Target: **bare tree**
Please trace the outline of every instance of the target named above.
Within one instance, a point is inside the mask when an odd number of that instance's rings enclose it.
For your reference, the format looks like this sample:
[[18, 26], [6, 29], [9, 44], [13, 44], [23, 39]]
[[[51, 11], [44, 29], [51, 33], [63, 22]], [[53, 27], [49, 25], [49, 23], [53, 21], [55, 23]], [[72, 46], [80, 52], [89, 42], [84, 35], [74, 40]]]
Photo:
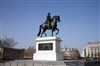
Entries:
[[16, 43], [14, 39], [5, 37], [6, 38], [0, 39], [0, 46], [2, 47], [6, 47], [10, 48], [14, 47], [17, 43], [17, 41]]

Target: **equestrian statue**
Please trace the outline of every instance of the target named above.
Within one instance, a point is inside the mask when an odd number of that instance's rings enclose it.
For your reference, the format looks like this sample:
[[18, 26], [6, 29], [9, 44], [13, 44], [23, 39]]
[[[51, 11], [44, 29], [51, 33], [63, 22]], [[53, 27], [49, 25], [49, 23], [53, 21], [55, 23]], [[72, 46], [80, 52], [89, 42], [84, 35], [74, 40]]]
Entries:
[[39, 30], [39, 34], [38, 32], [37, 36], [41, 36], [41, 38], [44, 33], [46, 37], [48, 35], [44, 32], [47, 30], [52, 30], [51, 36], [53, 36], [53, 33], [56, 29], [57, 31], [56, 36], [59, 32], [59, 29], [57, 27], [57, 23], [60, 22], [60, 16], [53, 16], [52, 19], [49, 12], [46, 19], [46, 21], [42, 24], [40, 25]]

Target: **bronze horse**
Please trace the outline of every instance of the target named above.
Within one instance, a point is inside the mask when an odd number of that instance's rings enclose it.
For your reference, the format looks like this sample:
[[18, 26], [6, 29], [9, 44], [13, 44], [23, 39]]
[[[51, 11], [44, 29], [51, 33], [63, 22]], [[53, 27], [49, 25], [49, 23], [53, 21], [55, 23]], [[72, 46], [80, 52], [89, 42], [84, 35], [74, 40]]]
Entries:
[[[60, 16], [55, 16], [50, 20], [51, 22], [51, 27], [49, 27], [49, 24], [45, 22], [46, 23], [41, 24], [39, 28], [39, 33], [36, 35], [39, 36], [43, 37], [42, 36], [44, 33], [46, 37], [48, 35], [44, 32], [48, 29], [48, 30], [52, 30], [51, 36], [52, 35], [53, 37], [53, 33], [56, 29], [57, 31], [56, 36], [59, 32], [59, 29], [57, 27], [57, 22], [60, 22]], [[41, 30], [42, 28], [42, 32]], [[41, 34], [42, 35], [40, 35], [40, 34]]]

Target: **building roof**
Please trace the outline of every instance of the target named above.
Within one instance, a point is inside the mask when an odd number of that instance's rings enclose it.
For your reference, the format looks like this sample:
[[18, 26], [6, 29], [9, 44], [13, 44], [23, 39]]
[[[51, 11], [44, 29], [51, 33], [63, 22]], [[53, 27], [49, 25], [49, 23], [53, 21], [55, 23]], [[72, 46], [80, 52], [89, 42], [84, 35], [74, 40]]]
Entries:
[[100, 41], [96, 41], [94, 42], [90, 42], [87, 44], [100, 44]]

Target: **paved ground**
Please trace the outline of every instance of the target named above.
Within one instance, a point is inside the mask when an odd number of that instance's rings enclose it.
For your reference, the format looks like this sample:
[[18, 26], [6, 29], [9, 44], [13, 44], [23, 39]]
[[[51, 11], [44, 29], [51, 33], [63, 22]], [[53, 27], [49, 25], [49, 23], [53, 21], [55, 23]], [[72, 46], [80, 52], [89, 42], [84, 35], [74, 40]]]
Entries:
[[40, 61], [26, 60], [17, 60], [3, 63], [5, 62], [3, 60], [2, 63], [0, 59], [0, 66], [100, 66], [100, 61], [94, 61], [84, 62], [81, 60], [71, 60], [59, 61], [55, 62], [57, 61]]

